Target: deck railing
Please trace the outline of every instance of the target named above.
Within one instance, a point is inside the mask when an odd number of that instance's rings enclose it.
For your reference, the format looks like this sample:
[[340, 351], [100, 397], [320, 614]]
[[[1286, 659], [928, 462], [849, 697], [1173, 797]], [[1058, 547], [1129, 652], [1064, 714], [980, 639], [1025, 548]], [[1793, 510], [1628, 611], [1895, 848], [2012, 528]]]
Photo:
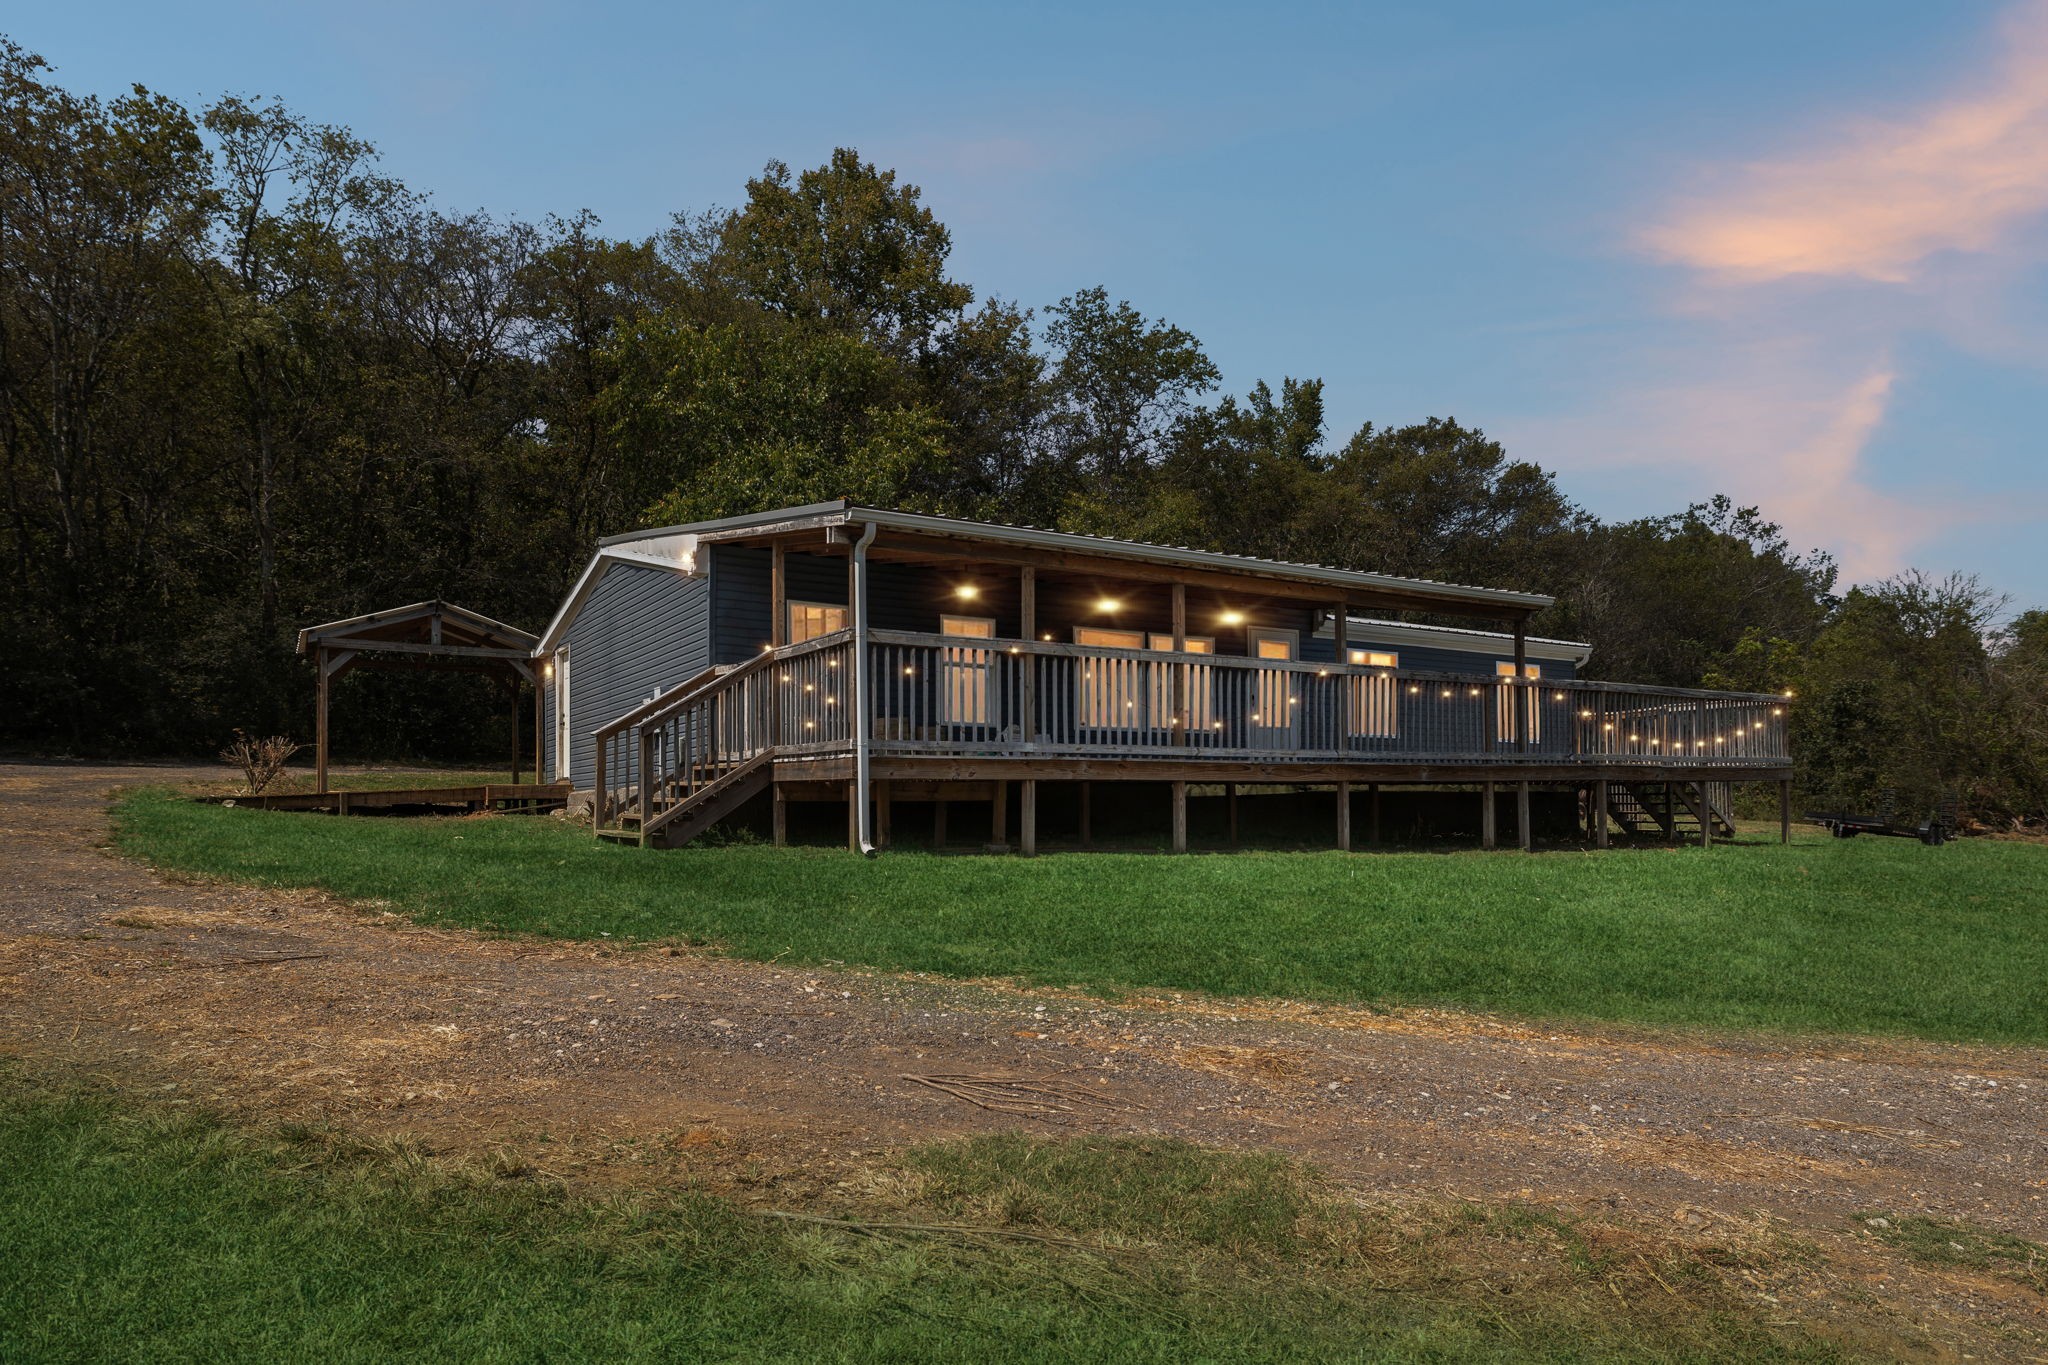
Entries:
[[1113, 649], [1035, 641], [989, 641], [878, 631], [871, 633], [872, 741], [876, 753], [1223, 759], [1286, 762], [1669, 762], [1737, 767], [1781, 765], [1788, 761], [1785, 699], [1768, 695], [1425, 672], [1354, 665]]
[[[888, 755], [1189, 759], [1283, 763], [1674, 763], [1731, 768], [1784, 766], [1789, 760], [1785, 699], [1769, 695], [1441, 673], [1334, 664], [875, 631], [869, 637], [872, 752]], [[642, 825], [760, 755], [842, 755], [854, 747], [853, 643], [849, 632], [838, 632], [701, 676], [643, 704], [596, 733], [595, 821], [601, 830], [630, 819]]]
[[595, 733], [594, 824], [602, 831], [630, 818], [640, 828], [740, 766], [770, 751], [791, 754], [846, 751], [852, 744], [851, 637], [844, 633], [759, 655], [743, 664], [701, 675], [635, 708]]

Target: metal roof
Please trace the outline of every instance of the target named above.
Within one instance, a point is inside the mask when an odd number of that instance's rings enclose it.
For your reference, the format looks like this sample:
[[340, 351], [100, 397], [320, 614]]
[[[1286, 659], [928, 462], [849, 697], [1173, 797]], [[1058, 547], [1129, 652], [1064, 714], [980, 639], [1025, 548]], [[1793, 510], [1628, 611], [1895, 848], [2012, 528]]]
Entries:
[[1327, 565], [1273, 560], [1186, 547], [860, 506], [847, 499], [703, 522], [651, 529], [605, 538], [599, 545], [611, 547], [650, 537], [679, 535], [724, 536], [770, 527], [866, 523], [913, 532], [1224, 572], [1275, 577], [1339, 588], [1399, 593], [1526, 611], [1542, 610], [1555, 601], [1546, 595], [1352, 570]]

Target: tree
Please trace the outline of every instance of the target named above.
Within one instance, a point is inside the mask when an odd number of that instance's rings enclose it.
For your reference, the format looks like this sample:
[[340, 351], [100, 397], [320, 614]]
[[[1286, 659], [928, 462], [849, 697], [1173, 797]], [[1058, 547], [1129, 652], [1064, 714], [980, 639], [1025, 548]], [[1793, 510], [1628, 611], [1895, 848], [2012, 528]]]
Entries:
[[928, 347], [939, 330], [972, 303], [973, 290], [944, 276], [951, 234], [921, 202], [918, 187], [897, 184], [895, 174], [862, 161], [855, 149], [837, 148], [826, 165], [792, 177], [788, 165], [776, 160], [747, 185], [748, 205], [727, 219], [718, 233], [716, 265], [756, 304], [795, 322], [817, 324], [864, 339], [896, 356], [913, 356]]
[[1191, 410], [1195, 399], [1219, 383], [1220, 374], [1191, 333], [1162, 321], [1149, 321], [1126, 301], [1111, 306], [1107, 292], [1100, 286], [1075, 293], [1049, 307], [1045, 340], [1059, 356], [1052, 369], [1051, 454], [1070, 490], [1095, 499], [1115, 499], [1137, 486], [1143, 473], [1163, 455], [1168, 434]]
[[1551, 475], [1532, 463], [1511, 459], [1499, 443], [1448, 418], [1431, 418], [1421, 424], [1383, 429], [1368, 423], [1338, 451], [1309, 516], [1304, 538], [1329, 562], [1405, 575], [1495, 586], [1542, 587], [1557, 580], [1563, 536], [1583, 524], [1584, 516], [1558, 489]]

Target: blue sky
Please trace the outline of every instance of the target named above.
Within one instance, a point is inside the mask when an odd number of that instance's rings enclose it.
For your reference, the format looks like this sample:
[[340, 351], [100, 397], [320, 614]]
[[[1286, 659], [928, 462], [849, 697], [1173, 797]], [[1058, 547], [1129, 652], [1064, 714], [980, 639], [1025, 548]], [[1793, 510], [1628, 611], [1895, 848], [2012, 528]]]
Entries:
[[920, 185], [955, 237], [956, 276], [1034, 307], [1093, 283], [1201, 336], [1234, 391], [1287, 375], [1324, 378], [1336, 441], [1360, 425], [1454, 414], [1558, 472], [1566, 491], [1606, 517], [1664, 513], [1720, 490], [1759, 506], [1863, 580], [1913, 566], [1980, 573], [2023, 605], [2048, 605], [2048, 466], [2042, 437], [2048, 320], [2048, 2], [1423, 3], [1332, 6], [689, 6], [685, 5], [101, 3], [21, 12], [1, 25], [75, 88], [111, 92], [134, 80], [194, 102], [219, 93], [268, 94], [377, 142], [388, 170], [447, 206], [530, 216], [590, 207], [620, 236], [656, 231], [672, 211], [731, 204], [770, 157], [809, 166], [843, 143]]

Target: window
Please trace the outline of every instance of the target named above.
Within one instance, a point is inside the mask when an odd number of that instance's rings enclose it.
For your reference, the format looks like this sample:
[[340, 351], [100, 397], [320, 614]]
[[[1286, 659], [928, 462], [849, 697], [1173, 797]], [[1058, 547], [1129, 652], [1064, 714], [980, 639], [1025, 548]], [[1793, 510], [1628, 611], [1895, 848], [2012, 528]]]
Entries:
[[[990, 677], [992, 651], [984, 647], [950, 646], [942, 650], [941, 713], [943, 722], [951, 724], [985, 725], [990, 722]], [[993, 618], [941, 615], [939, 632], [944, 636], [971, 639], [992, 639], [996, 632]]]
[[786, 603], [787, 626], [786, 637], [789, 643], [795, 644], [846, 629], [847, 624], [847, 607], [838, 605], [792, 600]]
[[[1349, 680], [1349, 734], [1355, 737], [1390, 737], [1398, 735], [1397, 682], [1389, 673], [1353, 675]], [[1390, 670], [1399, 667], [1399, 655], [1392, 652], [1350, 647], [1346, 654], [1351, 666]]]
[[[1517, 738], [1514, 728], [1514, 710], [1511, 694], [1514, 690], [1510, 685], [1499, 688], [1496, 723], [1498, 744], [1512, 748]], [[1540, 688], [1524, 686], [1526, 725], [1526, 739], [1533, 744], [1540, 739]], [[1512, 661], [1496, 661], [1496, 676], [1511, 680], [1515, 677], [1515, 668]], [[1525, 665], [1524, 676], [1529, 679], [1541, 679], [1541, 665]]]

